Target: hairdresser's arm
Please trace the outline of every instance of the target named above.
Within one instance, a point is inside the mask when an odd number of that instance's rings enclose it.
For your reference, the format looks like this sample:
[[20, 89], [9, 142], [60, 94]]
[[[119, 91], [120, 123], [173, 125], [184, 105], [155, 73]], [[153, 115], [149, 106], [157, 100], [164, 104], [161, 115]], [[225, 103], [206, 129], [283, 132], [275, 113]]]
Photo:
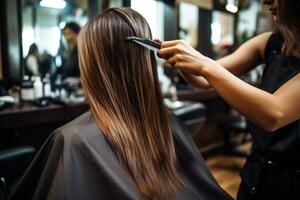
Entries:
[[[259, 64], [263, 62], [264, 51], [266, 44], [270, 37], [272, 33], [268, 32], [255, 37], [246, 42], [242, 45], [233, 53], [218, 60], [217, 61], [219, 64], [235, 75], [238, 76], [242, 75], [255, 67]], [[200, 88], [206, 89], [210, 88], [210, 84], [208, 82], [204, 77], [200, 76], [195, 76], [189, 73], [181, 72], [181, 73], [185, 80], [195, 87]], [[172, 46], [173, 42], [166, 42], [161, 44], [163, 48]]]
[[272, 132], [300, 118], [300, 108], [299, 104], [300, 100], [300, 93], [298, 92], [300, 88], [300, 74], [297, 75], [272, 94], [269, 93], [254, 87], [238, 78], [219, 63], [201, 54], [188, 45], [183, 43], [182, 41], [179, 41], [180, 45], [177, 45], [176, 48], [172, 47], [161, 49], [159, 53], [163, 58], [164, 55], [173, 56], [166, 62], [174, 63], [175, 67], [180, 70], [198, 76], [203, 76], [216, 91], [233, 107], [250, 120], [254, 122], [266, 130]]

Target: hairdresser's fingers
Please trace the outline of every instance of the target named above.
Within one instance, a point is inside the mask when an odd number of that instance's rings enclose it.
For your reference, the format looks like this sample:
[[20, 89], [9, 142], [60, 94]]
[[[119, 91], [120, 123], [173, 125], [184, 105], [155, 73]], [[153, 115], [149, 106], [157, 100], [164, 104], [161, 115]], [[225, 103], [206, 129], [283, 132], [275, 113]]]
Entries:
[[164, 67], [168, 69], [172, 69], [176, 66], [171, 64], [170, 64], [166, 62], [165, 61], [164, 66]]
[[181, 40], [174, 40], [170, 41], [166, 41], [162, 42], [161, 47], [164, 48], [175, 46], [180, 43], [183, 43], [185, 41]]
[[163, 62], [163, 66], [167, 68], [174, 68], [174, 65], [169, 63], [168, 60], [164, 60]]
[[155, 37], [152, 39], [156, 42], [161, 43], [163, 42], [160, 38], [156, 37]]
[[167, 64], [168, 63], [172, 65], [173, 65], [177, 62], [181, 60], [180, 59], [183, 57], [181, 56], [183, 55], [177, 54], [173, 56], [167, 60]]
[[178, 70], [182, 72], [188, 73], [192, 75], [199, 76], [201, 76], [201, 74], [197, 68], [196, 68], [193, 66], [192, 66], [185, 62], [181, 61], [178, 61], [172, 65]]
[[198, 76], [202, 74], [204, 64], [205, 65], [210, 65], [205, 63], [210, 62], [205, 60], [207, 60], [207, 59], [203, 57], [202, 59], [200, 58], [195, 58], [191, 56], [182, 54], [177, 54], [166, 60], [168, 61], [166, 62], [175, 67], [175, 68], [184, 72], [192, 73], [194, 75]]
[[173, 67], [171, 68], [175, 68], [181, 70], [179, 69], [183, 69], [184, 71], [188, 70], [189, 72], [189, 69], [185, 69], [185, 65], [187, 64], [184, 60], [183, 56], [184, 58], [184, 56], [180, 54], [177, 54], [173, 56], [167, 60], [165, 61], [171, 66]]
[[160, 54], [159, 56], [159, 52], [157, 52], [157, 56], [165, 61], [166, 61], [171, 57], [173, 56], [171, 55], [164, 55], [163, 58]]
[[158, 55], [160, 58], [164, 58], [166, 59], [175, 54], [180, 53], [180, 49], [176, 46], [173, 47], [163, 48], [158, 51]]
[[163, 60], [163, 64], [165, 65], [169, 65], [168, 60]]

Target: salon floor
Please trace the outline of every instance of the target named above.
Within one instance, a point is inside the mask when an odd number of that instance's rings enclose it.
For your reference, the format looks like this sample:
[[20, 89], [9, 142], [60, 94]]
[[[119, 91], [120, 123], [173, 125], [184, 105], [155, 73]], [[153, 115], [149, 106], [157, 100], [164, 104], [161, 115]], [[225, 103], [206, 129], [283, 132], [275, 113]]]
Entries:
[[[239, 185], [241, 180], [239, 174], [239, 172], [245, 161], [245, 158], [216, 155], [212, 157], [207, 159], [207, 165], [208, 165], [217, 181], [225, 191], [229, 193], [232, 197], [236, 198], [237, 193]], [[244, 151], [249, 151], [250, 149], [251, 143], [243, 145], [238, 149]]]

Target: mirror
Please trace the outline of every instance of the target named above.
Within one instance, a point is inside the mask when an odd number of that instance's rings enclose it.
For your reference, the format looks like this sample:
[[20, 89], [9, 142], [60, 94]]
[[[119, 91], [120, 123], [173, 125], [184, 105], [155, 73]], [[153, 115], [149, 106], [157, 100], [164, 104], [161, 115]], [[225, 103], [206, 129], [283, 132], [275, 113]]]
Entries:
[[122, 7], [123, 3], [123, 0], [110, 0], [109, 3], [109, 8], [116, 7]]
[[70, 77], [77, 78], [79, 77], [79, 71], [77, 57], [77, 36], [81, 28], [88, 20], [88, 0], [22, 0], [22, 37], [24, 74], [30, 76], [39, 76], [43, 78], [47, 76], [53, 80], [60, 79], [63, 81]]
[[179, 4], [179, 11], [180, 15], [179, 16], [179, 38], [183, 39], [189, 43], [189, 44], [195, 48], [197, 47], [198, 41], [199, 21], [199, 10], [198, 6], [193, 4], [183, 2]]
[[224, 56], [228, 55], [234, 51], [234, 15], [219, 11], [213, 11], [212, 13], [211, 34], [211, 41], [213, 53], [213, 57], [216, 58], [224, 57]]

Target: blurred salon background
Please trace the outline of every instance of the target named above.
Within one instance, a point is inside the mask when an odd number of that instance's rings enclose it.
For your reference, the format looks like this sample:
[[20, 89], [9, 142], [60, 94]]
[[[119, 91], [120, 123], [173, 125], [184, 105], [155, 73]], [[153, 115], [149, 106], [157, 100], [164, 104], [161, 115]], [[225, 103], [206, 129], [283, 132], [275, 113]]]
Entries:
[[[82, 26], [95, 15], [110, 7], [130, 7], [141, 13], [147, 20], [152, 30], [152, 36], [164, 40], [170, 40], [181, 38], [189, 43], [203, 54], [216, 59], [232, 52], [243, 42], [260, 33], [272, 30], [271, 20], [260, 0], [0, 0], [0, 7], [0, 140], [0, 199], [5, 199], [15, 185], [38, 150], [52, 131], [75, 118], [89, 109], [88, 104], [81, 89], [77, 50], [77, 37]], [[215, 91], [195, 89], [188, 85], [174, 69], [164, 68], [162, 60], [157, 59], [158, 72], [166, 106], [179, 117], [190, 132], [218, 182], [228, 192], [235, 198], [240, 181], [239, 171], [245, 160], [251, 145], [251, 137], [248, 133], [247, 121], [220, 98]], [[254, 85], [258, 85], [261, 79], [263, 66], [259, 66], [241, 78]]]

